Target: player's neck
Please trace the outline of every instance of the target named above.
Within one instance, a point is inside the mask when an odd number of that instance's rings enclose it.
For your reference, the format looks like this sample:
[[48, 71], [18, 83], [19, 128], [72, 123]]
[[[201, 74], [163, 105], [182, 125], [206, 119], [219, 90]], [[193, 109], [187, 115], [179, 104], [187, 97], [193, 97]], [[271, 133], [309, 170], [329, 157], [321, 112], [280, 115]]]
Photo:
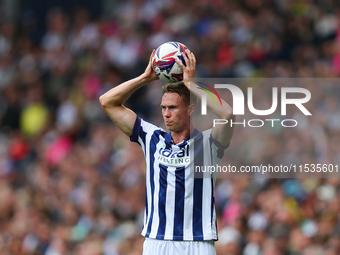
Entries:
[[187, 138], [188, 138], [193, 131], [194, 129], [193, 125], [190, 125], [190, 128], [184, 129], [184, 130], [179, 132], [171, 131], [171, 136], [174, 143], [176, 144], [180, 143]]

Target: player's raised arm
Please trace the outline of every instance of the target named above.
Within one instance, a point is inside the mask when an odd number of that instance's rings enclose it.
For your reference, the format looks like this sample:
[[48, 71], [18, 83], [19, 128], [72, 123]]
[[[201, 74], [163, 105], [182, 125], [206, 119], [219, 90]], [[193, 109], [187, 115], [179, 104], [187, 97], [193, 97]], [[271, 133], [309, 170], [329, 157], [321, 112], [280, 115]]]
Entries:
[[[204, 91], [198, 88], [198, 86], [194, 83], [192, 79], [193, 79], [195, 74], [196, 60], [194, 55], [192, 52], [186, 51], [186, 54], [182, 53], [184, 59], [186, 64], [186, 66], [180, 61], [177, 58], [176, 61], [183, 69], [183, 80], [184, 84], [188, 87], [193, 94], [201, 100]], [[233, 114], [231, 106], [222, 99], [222, 105], [215, 105], [213, 99], [207, 96], [207, 107], [221, 119], [227, 119], [229, 124], [231, 120], [235, 121], [235, 117]], [[218, 125], [212, 128], [212, 135], [215, 140], [222, 146], [226, 146], [230, 141], [233, 135], [233, 130], [234, 128], [229, 125]], [[214, 95], [215, 99], [218, 100], [216, 96]]]
[[123, 104], [131, 95], [135, 91], [145, 85], [153, 81], [158, 79], [157, 75], [153, 72], [151, 62], [154, 51], [153, 51], [150, 57], [149, 63], [144, 73], [141, 75], [135, 78], [125, 82], [113, 88], [106, 93], [100, 96], [99, 100], [101, 104], [105, 111], [118, 128], [122, 130], [126, 135], [131, 136], [136, 118], [136, 114], [131, 110], [123, 106]]

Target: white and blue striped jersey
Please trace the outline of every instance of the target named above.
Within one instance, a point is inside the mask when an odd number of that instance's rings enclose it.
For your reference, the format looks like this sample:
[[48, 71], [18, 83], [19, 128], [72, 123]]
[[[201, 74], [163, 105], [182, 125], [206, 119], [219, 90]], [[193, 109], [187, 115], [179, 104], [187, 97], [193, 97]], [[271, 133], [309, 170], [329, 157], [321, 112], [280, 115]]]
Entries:
[[146, 206], [144, 216], [144, 223], [142, 235], [149, 238], [168, 240], [217, 240], [216, 215], [214, 199], [214, 195], [215, 177], [207, 178], [193, 178], [193, 173], [190, 173], [190, 167], [193, 163], [197, 166], [209, 166], [219, 164], [225, 152], [226, 148], [222, 148], [213, 138], [210, 129], [201, 133], [196, 128], [189, 137], [178, 144], [174, 144], [171, 137], [171, 132], [168, 133], [162, 129], [137, 117], [131, 138], [131, 141], [139, 143], [143, 150], [145, 156], [147, 169], [146, 174]]

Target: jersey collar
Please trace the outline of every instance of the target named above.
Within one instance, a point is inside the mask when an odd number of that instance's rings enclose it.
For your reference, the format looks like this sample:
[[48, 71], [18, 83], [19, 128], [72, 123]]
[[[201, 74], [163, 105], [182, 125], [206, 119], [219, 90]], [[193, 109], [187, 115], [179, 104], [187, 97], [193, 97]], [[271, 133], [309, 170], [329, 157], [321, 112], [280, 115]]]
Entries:
[[[188, 141], [189, 139], [193, 138], [200, 133], [195, 127], [193, 131], [186, 139], [185, 139], [181, 142], [175, 145], [179, 145], [183, 143]], [[167, 142], [173, 145], [174, 145], [174, 143], [171, 136], [171, 131], [167, 133], [166, 133], [164, 137], [165, 137], [165, 142]]]

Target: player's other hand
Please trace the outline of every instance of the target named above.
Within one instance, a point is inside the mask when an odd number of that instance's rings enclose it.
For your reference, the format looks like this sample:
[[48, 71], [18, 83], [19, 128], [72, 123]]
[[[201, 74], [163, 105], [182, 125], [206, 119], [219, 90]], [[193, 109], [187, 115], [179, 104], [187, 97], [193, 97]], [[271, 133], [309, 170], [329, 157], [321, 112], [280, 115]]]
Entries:
[[189, 52], [189, 50], [186, 50], [185, 54], [183, 51], [182, 54], [183, 58], [186, 64], [186, 67], [177, 57], [176, 62], [176, 63], [180, 65], [182, 67], [183, 71], [183, 81], [185, 85], [189, 87], [190, 85], [190, 80], [194, 78], [195, 74], [196, 62], [195, 54], [194, 56], [193, 52]]
[[159, 79], [159, 78], [154, 71], [152, 67], [152, 60], [155, 50], [153, 50], [150, 57], [148, 65], [145, 70], [143, 74], [144, 78], [149, 82], [151, 82], [155, 80]]

